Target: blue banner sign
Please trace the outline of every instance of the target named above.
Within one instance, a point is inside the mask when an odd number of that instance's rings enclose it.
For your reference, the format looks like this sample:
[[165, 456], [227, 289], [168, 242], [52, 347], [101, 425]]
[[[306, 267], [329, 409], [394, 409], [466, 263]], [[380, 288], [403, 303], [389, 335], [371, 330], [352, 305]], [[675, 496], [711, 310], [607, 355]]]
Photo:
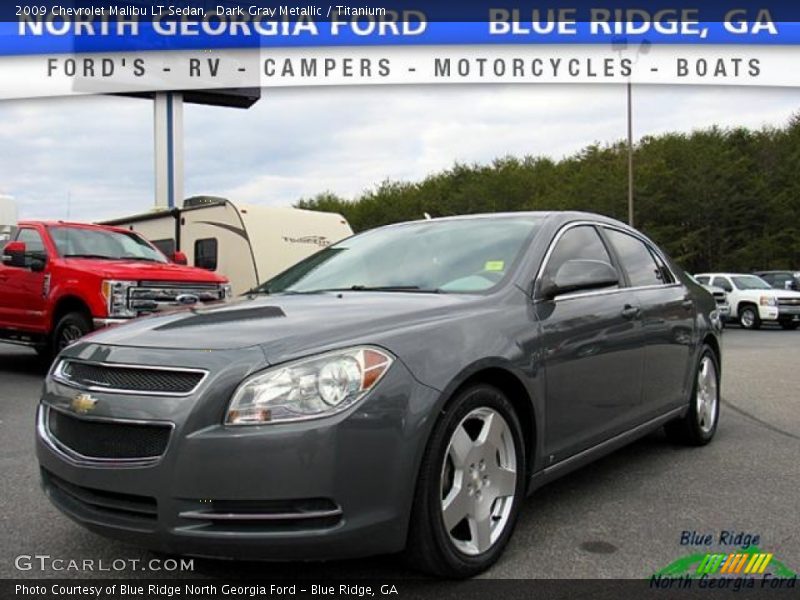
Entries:
[[705, 2], [700, 6], [637, 2], [581, 2], [556, 6], [466, 1], [457, 7], [445, 2], [360, 2], [356, 5], [306, 2], [283, 3], [248, 0], [185, 1], [173, 4], [168, 0], [115, 2], [100, 0], [81, 2], [43, 2], [27, 5], [3, 5], [0, 9], [0, 55], [18, 55], [68, 53], [123, 52], [232, 48], [342, 46], [489, 44], [603, 44], [622, 47], [628, 44], [800, 44], [800, 3], [733, 3]]

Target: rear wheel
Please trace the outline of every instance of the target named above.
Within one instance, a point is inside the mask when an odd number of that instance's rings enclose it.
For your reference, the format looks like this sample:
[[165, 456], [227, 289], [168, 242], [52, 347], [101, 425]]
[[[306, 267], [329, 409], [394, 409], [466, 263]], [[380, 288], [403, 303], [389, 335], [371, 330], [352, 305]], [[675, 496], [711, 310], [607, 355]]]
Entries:
[[742, 327], [746, 329], [759, 329], [761, 326], [761, 320], [759, 316], [757, 306], [748, 304], [739, 308], [739, 322]]
[[461, 392], [449, 405], [436, 425], [423, 460], [417, 485], [406, 554], [408, 559], [416, 568], [445, 577], [468, 577], [482, 572], [496, 561], [510, 539], [517, 517], [525, 486], [525, 454], [521, 426], [513, 408], [502, 392], [488, 385], [479, 385]]
[[710, 442], [716, 431], [719, 418], [720, 394], [719, 362], [715, 354], [709, 346], [704, 346], [697, 365], [692, 393], [688, 410], [685, 416], [669, 423], [665, 427], [667, 435], [673, 441], [688, 445], [701, 446]]

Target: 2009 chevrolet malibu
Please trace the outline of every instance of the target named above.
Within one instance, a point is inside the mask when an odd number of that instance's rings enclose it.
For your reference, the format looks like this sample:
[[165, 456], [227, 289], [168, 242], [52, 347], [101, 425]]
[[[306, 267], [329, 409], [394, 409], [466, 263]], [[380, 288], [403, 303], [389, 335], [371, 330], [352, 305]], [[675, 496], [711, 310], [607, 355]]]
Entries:
[[470, 576], [492, 565], [508, 543], [524, 497], [545, 483], [664, 425], [671, 439], [699, 446], [711, 441], [718, 424], [721, 363], [719, 321], [714, 300], [646, 237], [617, 221], [585, 213], [518, 213], [441, 219], [400, 224], [369, 231], [322, 250], [231, 304], [152, 316], [91, 335], [63, 350], [47, 378], [38, 414], [37, 447], [44, 489], [56, 507], [92, 531], [164, 552], [239, 558], [320, 559], [402, 551], [419, 567], [444, 576]]

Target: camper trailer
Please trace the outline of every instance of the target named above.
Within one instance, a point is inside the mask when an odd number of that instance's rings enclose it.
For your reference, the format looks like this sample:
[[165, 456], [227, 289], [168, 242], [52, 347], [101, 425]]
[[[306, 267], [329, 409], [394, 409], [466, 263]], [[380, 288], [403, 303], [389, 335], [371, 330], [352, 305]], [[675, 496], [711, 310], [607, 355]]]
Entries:
[[291, 208], [253, 205], [237, 205], [224, 198], [203, 196], [186, 199], [182, 208], [156, 210], [138, 215], [106, 221], [102, 223], [136, 231], [148, 239], [169, 257], [185, 257], [188, 264], [222, 274], [230, 280], [234, 294], [241, 294], [321, 249], [353, 234], [345, 218], [337, 214]]
[[10, 196], [0, 195], [0, 246], [3, 246], [12, 236], [16, 227], [18, 218], [18, 214], [16, 205]]

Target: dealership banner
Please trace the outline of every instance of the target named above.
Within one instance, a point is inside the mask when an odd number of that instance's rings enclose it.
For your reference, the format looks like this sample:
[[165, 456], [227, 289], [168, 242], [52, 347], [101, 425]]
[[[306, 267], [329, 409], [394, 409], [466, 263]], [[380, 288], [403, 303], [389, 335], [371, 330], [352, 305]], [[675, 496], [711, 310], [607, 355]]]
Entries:
[[0, 99], [69, 95], [284, 86], [508, 83], [628, 83], [799, 87], [800, 83], [800, 6], [791, 4], [705, 2], [701, 5], [634, 2], [519, 3], [465, 2], [455, 7], [443, 2], [363, 2], [349, 4], [217, 0], [171, 3], [167, 0], [114, 2], [110, 0], [5, 4], [0, 9]]

